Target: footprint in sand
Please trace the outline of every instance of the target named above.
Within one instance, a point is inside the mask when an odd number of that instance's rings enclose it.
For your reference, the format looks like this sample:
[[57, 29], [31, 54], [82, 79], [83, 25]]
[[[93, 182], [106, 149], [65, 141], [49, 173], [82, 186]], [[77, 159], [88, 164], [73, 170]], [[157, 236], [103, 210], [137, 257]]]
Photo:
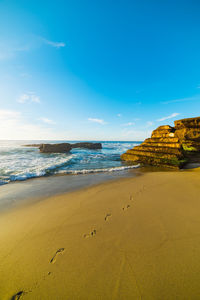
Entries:
[[104, 219], [106, 222], [112, 215], [110, 213], [108, 215], [107, 213]]
[[[19, 300], [23, 298], [23, 295], [27, 294], [36, 288], [37, 288], [38, 284], [38, 282], [36, 282], [32, 287], [32, 289], [28, 291], [20, 291], [11, 297], [10, 300]], [[44, 280], [45, 280], [47, 276], [51, 275], [52, 273], [53, 272], [49, 272], [41, 279]]]
[[130, 205], [129, 204], [125, 206], [122, 208], [125, 212], [129, 207], [130, 209]]
[[50, 263], [52, 263], [52, 264], [56, 262], [57, 255], [60, 254], [65, 251], [65, 248], [62, 248], [58, 249], [52, 258], [51, 257]]
[[82, 237], [87, 238], [92, 237], [96, 235], [96, 230], [95, 229], [88, 234], [84, 234], [84, 236]]
[[24, 296], [25, 292], [23, 291], [19, 291], [18, 293], [12, 296], [11, 300], [17, 300], [21, 298], [23, 294]]

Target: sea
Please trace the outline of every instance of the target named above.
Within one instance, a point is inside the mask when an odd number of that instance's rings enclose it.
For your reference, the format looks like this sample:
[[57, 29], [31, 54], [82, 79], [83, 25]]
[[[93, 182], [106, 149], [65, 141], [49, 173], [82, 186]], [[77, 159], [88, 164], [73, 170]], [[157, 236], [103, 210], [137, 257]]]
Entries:
[[15, 181], [24, 181], [28, 179], [33, 178], [63, 174], [77, 175], [93, 173], [122, 171], [139, 167], [139, 165], [131, 165], [120, 160], [120, 155], [129, 149], [137, 145], [141, 144], [141, 142], [135, 141], [97, 141], [102, 143], [102, 149], [97, 150], [81, 149], [79, 148], [73, 149], [68, 153], [59, 153], [47, 154], [41, 153], [37, 147], [26, 147], [25, 144], [34, 144], [49, 143], [51, 144], [63, 142], [75, 143], [85, 141], [38, 141], [34, 140], [26, 141], [0, 141], [0, 185], [8, 184]]

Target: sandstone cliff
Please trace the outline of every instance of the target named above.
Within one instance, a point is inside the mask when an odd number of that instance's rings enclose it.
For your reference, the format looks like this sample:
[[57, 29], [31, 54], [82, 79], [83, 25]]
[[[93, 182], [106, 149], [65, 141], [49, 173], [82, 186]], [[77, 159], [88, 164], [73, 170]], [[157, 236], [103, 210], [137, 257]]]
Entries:
[[200, 162], [200, 117], [194, 118], [178, 120], [174, 122], [176, 126], [172, 127], [168, 125], [161, 126], [152, 132], [151, 138], [146, 139], [142, 144], [133, 148], [129, 150], [125, 153], [121, 155], [121, 160], [129, 161], [137, 163], [139, 162], [145, 165], [165, 166], [179, 168], [183, 167], [187, 162]]

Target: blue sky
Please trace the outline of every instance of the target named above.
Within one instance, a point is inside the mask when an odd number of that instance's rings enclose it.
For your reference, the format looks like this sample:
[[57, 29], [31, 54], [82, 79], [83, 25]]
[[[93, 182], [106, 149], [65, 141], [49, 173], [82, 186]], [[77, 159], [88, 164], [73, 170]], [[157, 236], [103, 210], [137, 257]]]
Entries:
[[200, 116], [200, 2], [193, 0], [189, 1], [123, 0], [100, 0], [46, 1], [0, 0], [0, 139], [32, 139], [109, 140], [142, 140], [150, 135], [151, 131], [162, 124], [173, 124], [174, 119]]

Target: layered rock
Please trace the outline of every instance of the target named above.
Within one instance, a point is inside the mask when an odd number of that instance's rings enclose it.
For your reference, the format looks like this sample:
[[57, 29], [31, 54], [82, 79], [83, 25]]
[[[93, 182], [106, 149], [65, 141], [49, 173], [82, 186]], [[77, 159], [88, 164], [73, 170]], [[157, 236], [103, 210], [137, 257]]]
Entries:
[[194, 152], [199, 152], [200, 150], [200, 117], [196, 118], [190, 118], [186, 119], [178, 120], [174, 122], [175, 126], [175, 129], [177, 137], [180, 139], [182, 146], [187, 155], [189, 155]]
[[186, 119], [175, 121], [175, 128], [168, 125], [161, 126], [152, 132], [151, 138], [146, 139], [142, 144], [133, 148], [129, 150], [121, 156], [121, 160], [129, 161], [137, 163], [139, 162], [146, 165], [165, 166], [171, 167], [180, 168], [187, 162], [200, 162], [200, 117], [196, 118]]

